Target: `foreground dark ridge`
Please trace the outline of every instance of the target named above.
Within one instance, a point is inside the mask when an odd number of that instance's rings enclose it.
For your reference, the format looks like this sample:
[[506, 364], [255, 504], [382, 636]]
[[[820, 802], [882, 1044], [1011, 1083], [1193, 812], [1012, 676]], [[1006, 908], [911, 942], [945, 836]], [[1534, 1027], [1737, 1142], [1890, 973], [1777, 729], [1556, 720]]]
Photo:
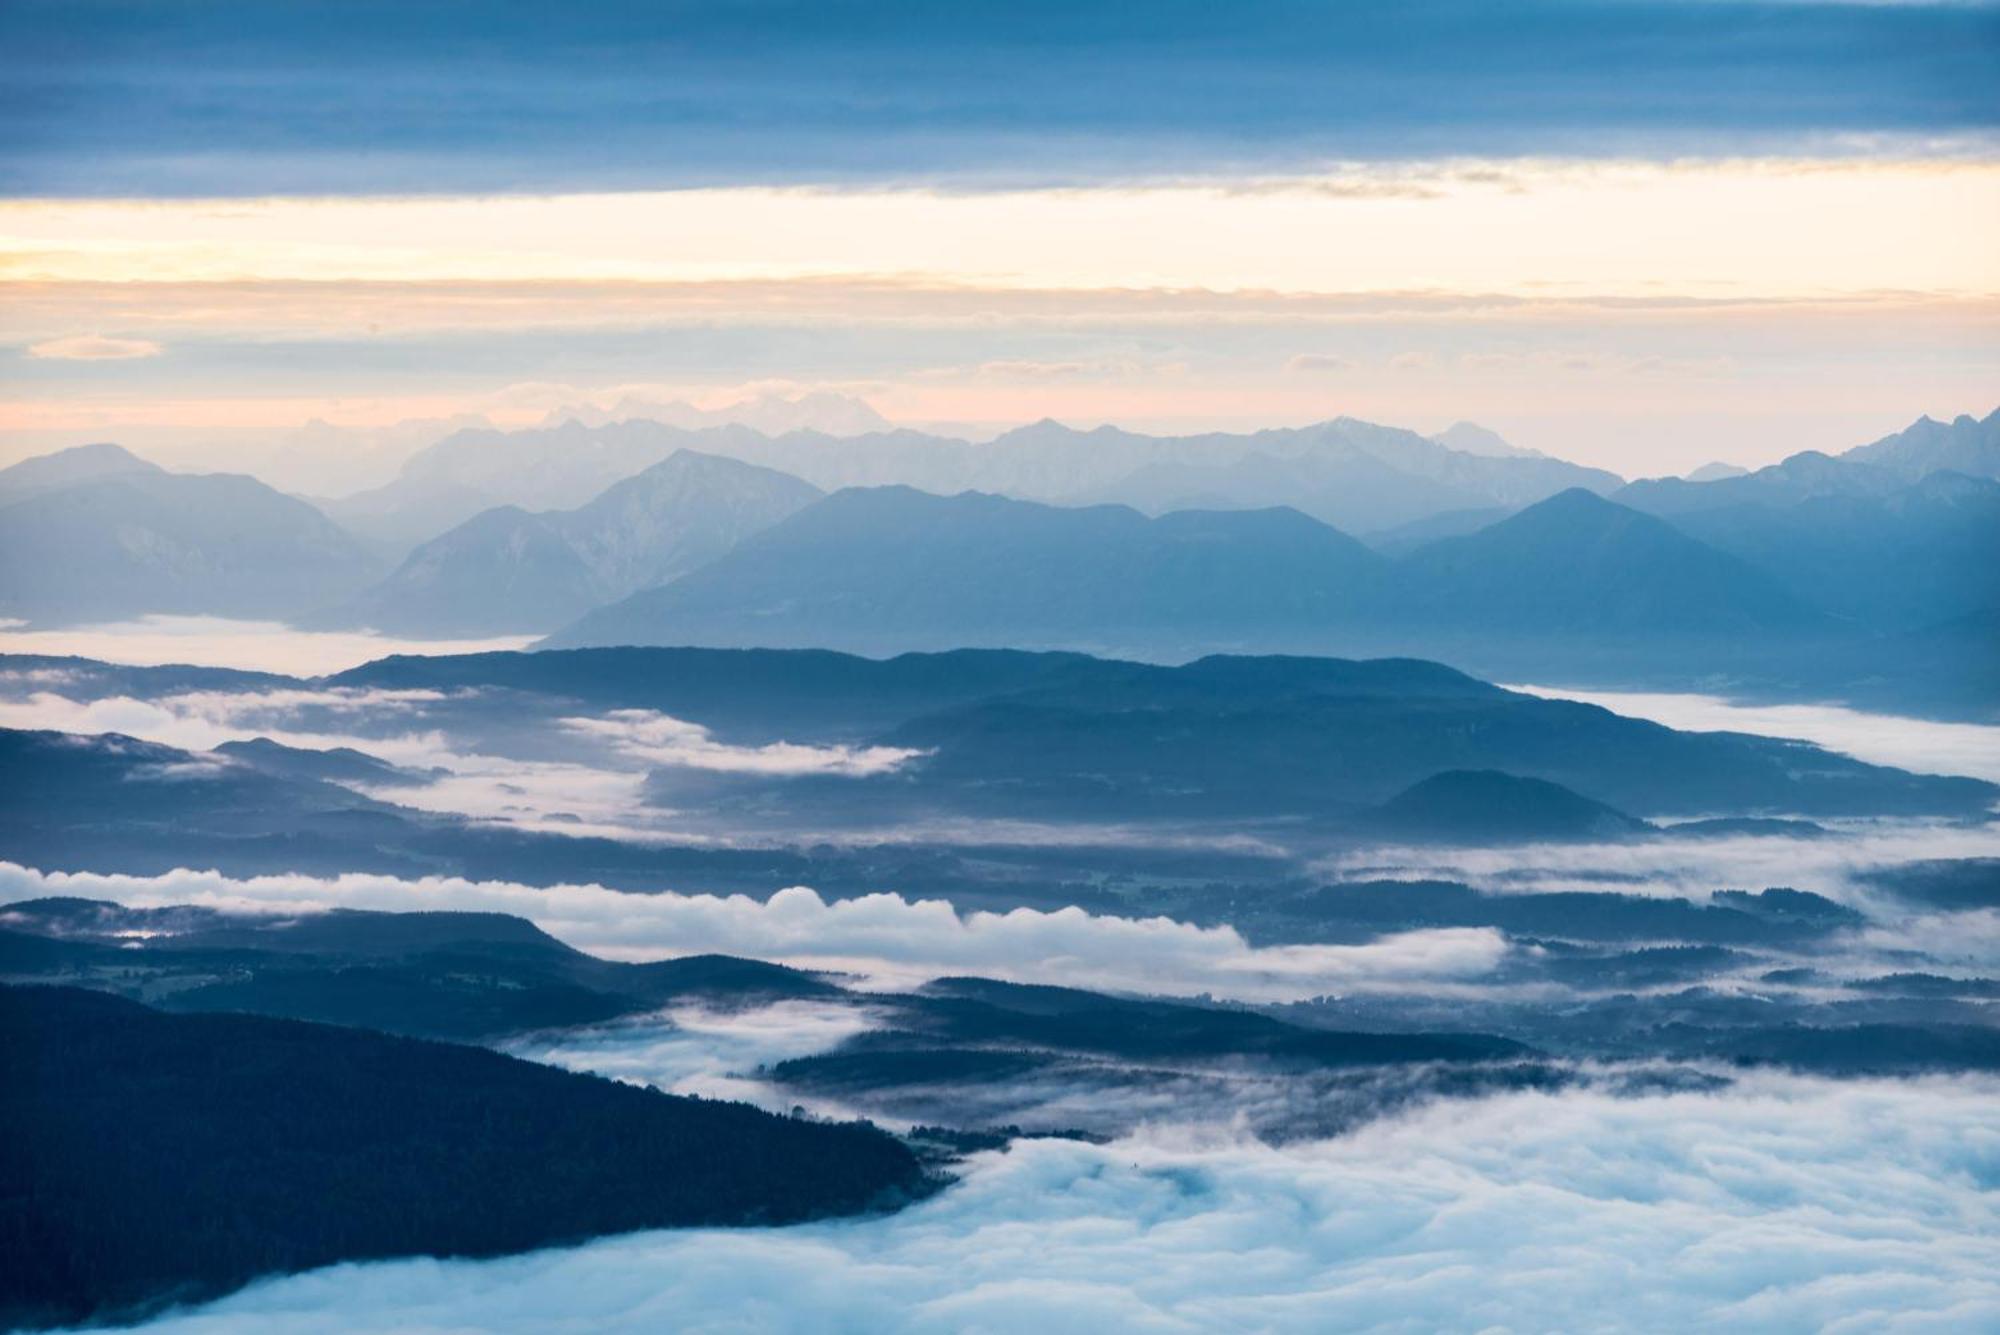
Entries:
[[678, 1097], [518, 1060], [485, 1050], [249, 1015], [167, 1015], [105, 994], [58, 988], [0, 988], [0, 1325], [45, 1324], [115, 1316], [216, 1296], [257, 1277], [343, 1261], [412, 1255], [489, 1256], [648, 1227], [782, 1223], [899, 1205], [934, 1186], [908, 1147], [867, 1124], [832, 1125], [778, 1117], [744, 1105]]

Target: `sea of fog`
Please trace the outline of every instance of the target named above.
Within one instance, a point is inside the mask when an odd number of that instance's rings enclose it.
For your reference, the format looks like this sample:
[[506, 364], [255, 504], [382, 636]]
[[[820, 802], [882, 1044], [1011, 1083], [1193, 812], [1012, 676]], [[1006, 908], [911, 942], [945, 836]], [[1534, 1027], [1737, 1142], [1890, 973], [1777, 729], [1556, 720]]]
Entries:
[[1506, 688], [1545, 697], [1592, 703], [1622, 715], [1648, 719], [1679, 730], [1740, 732], [1803, 740], [1871, 762], [1919, 772], [1970, 776], [2000, 782], [2000, 726], [1938, 721], [1860, 711], [1833, 704], [1750, 705], [1706, 694], [1582, 690], [1512, 683]]
[[[1269, 1146], [1213, 1101], [1147, 1105], [1132, 1135], [1105, 1145], [1040, 1140], [973, 1157], [938, 1197], [893, 1215], [780, 1229], [654, 1231], [486, 1262], [423, 1260], [352, 1264], [269, 1282], [148, 1327], [182, 1332], [877, 1331], [1597, 1330], [1960, 1331], [2000, 1329], [2000, 1080], [1984, 1077], [1849, 1082], [1757, 1072], [1713, 1090], [1621, 1094], [1597, 1084], [1420, 1104], [1330, 1140]], [[915, 885], [833, 902], [802, 886], [763, 899], [433, 878], [55, 874], [0, 863], [0, 901], [50, 894], [290, 913], [325, 907], [479, 909], [518, 913], [584, 950], [633, 959], [711, 950], [848, 970], [865, 985], [901, 987], [944, 973], [1275, 1002], [1331, 992], [1480, 997], [1517, 944], [1489, 928], [1412, 931], [1357, 945], [1253, 945], [1232, 928], [1068, 910], [964, 914]], [[532, 822], [559, 808], [610, 830], [639, 820], [638, 778], [654, 764], [805, 774], [898, 763], [897, 756], [840, 748], [728, 746], [663, 715], [567, 721], [617, 762], [522, 761], [457, 753], [420, 719], [424, 701], [328, 694], [260, 700], [204, 693], [154, 700], [69, 700], [55, 683], [0, 710], [7, 725], [124, 731], [194, 748], [258, 733], [307, 745], [346, 744], [456, 772], [419, 799], [439, 809]], [[1793, 885], [1866, 906], [1868, 868], [1927, 857], [2000, 856], [2000, 827], [1885, 821], [1844, 823], [1828, 838], [1742, 837], [1484, 849], [1360, 849], [1321, 869], [1337, 876], [1445, 876], [1520, 893], [1584, 886], [1701, 898], [1719, 885]], [[828, 1048], [868, 1025], [865, 1010], [792, 1004], [734, 1016], [680, 1010], [647, 1022], [535, 1035], [508, 1045], [518, 1056], [690, 1093], [774, 1103], [755, 1068]], [[1585, 692], [1519, 686], [1682, 727], [1796, 736], [1882, 764], [2000, 779], [2000, 728], [1923, 722], [1824, 706], [1745, 707], [1707, 696]], [[62, 632], [0, 631], [0, 650], [326, 674], [383, 654], [516, 647], [521, 641], [425, 644], [197, 619], [155, 619]], [[2000, 913], [1887, 913], [1880, 904], [1846, 948], [1884, 959], [1910, 949], [1984, 973], [2000, 967]], [[365, 737], [339, 731], [357, 709], [375, 721]]]
[[958, 1183], [931, 1200], [886, 1217], [776, 1229], [648, 1232], [488, 1262], [419, 1260], [347, 1265], [258, 1285], [194, 1312], [164, 1316], [150, 1330], [195, 1333], [655, 1331], [931, 1332], [1286, 1331], [1980, 1331], [2000, 1324], [2000, 1082], [1971, 1078], [1843, 1083], [1771, 1074], [1748, 1077], [1724, 1092], [1615, 1097], [1598, 1092], [1522, 1093], [1433, 1104], [1326, 1142], [1269, 1147], [1217, 1125], [1162, 1123], [1105, 1146], [1038, 1140], [972, 1158]]
[[310, 677], [337, 673], [389, 655], [448, 654], [520, 649], [535, 641], [533, 636], [451, 640], [416, 640], [386, 636], [368, 631], [299, 631], [279, 622], [247, 621], [205, 616], [150, 615], [130, 621], [53, 629], [30, 629], [0, 621], [0, 653], [82, 657], [135, 666], [187, 664]]

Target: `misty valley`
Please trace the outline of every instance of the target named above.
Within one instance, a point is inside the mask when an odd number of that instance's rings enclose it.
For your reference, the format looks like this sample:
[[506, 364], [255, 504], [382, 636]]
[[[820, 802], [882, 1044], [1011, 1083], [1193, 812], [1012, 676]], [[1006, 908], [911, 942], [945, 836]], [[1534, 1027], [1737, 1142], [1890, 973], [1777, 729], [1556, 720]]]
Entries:
[[[1864, 462], [1776, 470], [1652, 491], [1674, 515], [1755, 512], [1767, 576], [1653, 516], [1577, 491], [1384, 556], [1290, 509], [1139, 512], [896, 489], [835, 492], [683, 449], [559, 520], [497, 509], [418, 549], [349, 608], [441, 643], [336, 631], [343, 615], [221, 593], [209, 570], [124, 542], [173, 592], [73, 563], [39, 568], [122, 600], [96, 625], [18, 625], [0, 662], [0, 962], [9, 1320], [252, 1327], [316, 1304], [328, 1327], [401, 1328], [454, 1266], [606, 1265], [648, 1295], [616, 1320], [700, 1298], [675, 1277], [732, 1237], [796, 1239], [736, 1257], [751, 1273], [804, 1246], [839, 1273], [857, 1249], [993, 1256], [1001, 1221], [1240, 1216], [1253, 1231], [1302, 1208], [1339, 1230], [1358, 1164], [1404, 1137], [1504, 1201], [1509, 1164], [1547, 1154], [1546, 1118], [1614, 1158], [1677, 1128], [1778, 1115], [1856, 1137], [1881, 1101], [1957, 1126], [2000, 1092], [2000, 742], [1990, 644], [1936, 637], [1906, 675], [1863, 666], [1912, 643], [1909, 623], [1987, 605], [1999, 418], [1914, 430], [1940, 466], [1891, 483]], [[1821, 551], [1858, 504], [1967, 576], [1958, 604], [1815, 607], [1782, 577], [1786, 533]], [[1376, 1180], [1410, 1227], [1335, 1248], [1274, 1233], [1284, 1287], [1366, 1286], [1436, 1250], [1424, 1189]], [[162, 476], [90, 450], [19, 464], [0, 528], [50, 510], [140, 505]], [[1438, 645], [1412, 616], [1458, 581], [1435, 617], [1479, 660], [1554, 675], [1506, 686], [1429, 657], [1299, 653], [1313, 641]], [[539, 579], [542, 525], [567, 545], [616, 530], [639, 594], [583, 578], [558, 598]], [[1940, 1128], [1902, 1172], [1983, 1177], [1982, 1140]], [[869, 1324], [876, 1302], [946, 1301], [923, 1266], [881, 1294], [824, 1294], [840, 1324]], [[461, 652], [448, 638], [546, 627], [599, 602], [541, 645]], [[230, 559], [272, 589], [285, 523]], [[1588, 1202], [1590, 1175], [1671, 1172], [1659, 1163], [1550, 1167]], [[1811, 1190], [1781, 1208], [1810, 1239], [1834, 1201]], [[361, 1262], [352, 1294], [318, 1304], [319, 1266]], [[1910, 487], [1985, 509], [1952, 528], [1911, 497]], [[877, 446], [785, 437], [768, 446], [866, 460]], [[1798, 1147], [1764, 1145], [1758, 1174], [1791, 1174]], [[968, 453], [991, 472], [1016, 457], [1004, 440]], [[203, 541], [232, 530], [172, 501]], [[454, 1258], [420, 1278], [398, 1257]], [[495, 1293], [542, 1283], [501, 1268]], [[629, 527], [641, 483], [651, 528]], [[1869, 713], [1887, 699], [1930, 719]], [[1564, 675], [1565, 645], [1597, 644]]]
[[2000, 1308], [2000, 0], [0, 0], [0, 1335], [1687, 1335], [1995, 1335]]

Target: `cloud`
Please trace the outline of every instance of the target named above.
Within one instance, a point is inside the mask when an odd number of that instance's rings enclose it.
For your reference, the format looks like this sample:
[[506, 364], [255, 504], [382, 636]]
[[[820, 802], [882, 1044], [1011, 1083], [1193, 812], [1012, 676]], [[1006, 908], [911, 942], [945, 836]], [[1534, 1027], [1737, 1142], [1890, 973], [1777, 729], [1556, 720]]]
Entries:
[[45, 630], [0, 626], [0, 653], [75, 656], [122, 664], [153, 665], [197, 663], [208, 666], [296, 675], [332, 674], [388, 655], [469, 653], [521, 649], [534, 640], [534, 636], [502, 637], [478, 640], [421, 640], [396, 638], [368, 632], [306, 632], [275, 622], [243, 621], [204, 616], [149, 615], [134, 621]]
[[[785, 1060], [822, 1053], [878, 1025], [877, 1017], [865, 1006], [838, 1002], [786, 1001], [750, 1010], [710, 1011], [695, 1007], [676, 1007], [660, 1015], [598, 1026], [534, 1033], [503, 1044], [502, 1049], [523, 1058], [683, 1094], [750, 1102], [778, 1112], [809, 1100], [779, 1091], [742, 1073]], [[845, 1117], [847, 1110], [827, 1105], [814, 1110]]]
[[1533, 685], [1511, 685], [1507, 688], [1540, 696], [1594, 703], [1621, 715], [1648, 719], [1680, 730], [1745, 732], [1807, 741], [1873, 763], [1927, 773], [1972, 776], [2000, 783], [2000, 725], [1944, 722], [1859, 711], [1835, 705], [1747, 705], [1701, 694], [1588, 691]]
[[[47, 689], [33, 689], [22, 698], [0, 699], [0, 727], [53, 730], [81, 735], [122, 734], [202, 753], [224, 742], [264, 737], [285, 745], [310, 749], [353, 748], [399, 765], [450, 772], [421, 787], [350, 785], [372, 796], [417, 810], [505, 822], [518, 828], [688, 844], [716, 842], [700, 835], [667, 827], [644, 799], [645, 774], [637, 769], [490, 754], [456, 745], [444, 730], [424, 726], [423, 710], [448, 698], [434, 690], [329, 688], [231, 692], [189, 692], [144, 699], [120, 695], [80, 701]], [[40, 673], [0, 673], [0, 687], [62, 685]]]
[[1297, 1000], [1338, 992], [1403, 990], [1481, 978], [1501, 965], [1510, 949], [1503, 934], [1488, 928], [1450, 928], [1389, 935], [1362, 945], [1251, 946], [1233, 927], [1204, 927], [1160, 917], [1141, 919], [1091, 914], [1079, 908], [958, 913], [949, 901], [880, 893], [829, 902], [809, 887], [790, 887], [761, 902], [743, 895], [617, 892], [593, 885], [526, 886], [514, 883], [436, 877], [411, 880], [356, 873], [329, 879], [295, 875], [234, 879], [212, 872], [181, 870], [154, 877], [83, 873], [45, 873], [0, 862], [0, 901], [68, 894], [140, 905], [194, 903], [251, 912], [293, 912], [337, 908], [495, 911], [516, 914], [583, 950], [627, 960], [721, 953], [860, 972], [878, 985], [907, 986], [949, 973], [1178, 996], [1208, 993], [1247, 1000]]
[[1291, 357], [1285, 364], [1286, 370], [1295, 373], [1338, 372], [1353, 369], [1354, 363], [1349, 359], [1335, 354], [1319, 353], [1301, 353]]
[[974, 1158], [959, 1185], [890, 1217], [766, 1230], [656, 1231], [490, 1262], [420, 1260], [343, 1266], [271, 1283], [154, 1325], [158, 1331], [292, 1335], [441, 1328], [513, 1333], [568, 1325], [600, 1332], [762, 1330], [1320, 1331], [1631, 1329], [1768, 1331], [1971, 1330], [2000, 1324], [2000, 1203], [1992, 1189], [2000, 1146], [1991, 1116], [2000, 1083], [1988, 1078], [1851, 1083], [1758, 1074], [1722, 1093], [1620, 1098], [1589, 1089], [1438, 1103], [1332, 1141], [1276, 1148], [1174, 1127], [1102, 1147], [1045, 1140]]
[[[288, 745], [320, 749], [344, 746], [396, 754], [399, 759], [428, 762], [445, 748], [442, 738], [434, 733], [390, 738], [357, 736], [297, 728], [298, 715], [307, 710], [337, 717], [367, 716], [374, 722], [397, 718], [444, 697], [434, 690], [321, 689], [260, 692], [191, 692], [143, 700], [128, 696], [109, 696], [81, 702], [50, 691], [35, 691], [24, 699], [0, 700], [0, 727], [51, 730], [80, 734], [119, 733], [194, 751], [206, 751], [224, 742], [264, 736]], [[12, 674], [0, 674], [1, 687]]]
[[1356, 849], [1319, 860], [1311, 870], [1337, 880], [1447, 878], [1492, 891], [1525, 894], [1588, 888], [1705, 901], [1714, 889], [1784, 886], [1819, 893], [1852, 904], [1865, 904], [1872, 896], [1864, 882], [1867, 872], [1927, 859], [2000, 857], [2000, 825], [1967, 826], [1934, 820], [1835, 822], [1833, 837], [1807, 839], [1765, 836], [1656, 838], [1610, 843], [1544, 844], [1487, 848], [1388, 846]]
[[[1150, 6], [1136, 23], [1118, 5], [1036, 3], [915, 7], [893, 23], [857, 23], [824, 6], [758, 7], [582, 5], [559, 27], [510, 7], [479, 20], [480, 67], [455, 65], [473, 24], [457, 7], [382, 5], [274, 6], [250, 0], [172, 7], [125, 3], [25, 6], [0, 50], [0, 79], [22, 91], [0, 160], [0, 179], [13, 194], [192, 197], [626, 189], [720, 183], [1060, 183], [1313, 169], [1335, 161], [1591, 153], [1674, 157], [1783, 146], [1851, 153], [1954, 141], [1992, 130], [1990, 11], [1958, 5], [1786, 5], [1717, 0], [1701, 5], [1531, 0], [1499, 7], [1412, 0], [1392, 9], [1250, 0], [1235, 6]], [[448, 118], [425, 113], [438, 101], [460, 109]]]
[[161, 344], [150, 340], [108, 337], [100, 335], [78, 335], [49, 340], [31, 345], [25, 350], [28, 357], [45, 360], [95, 361], [145, 359], [161, 356], [164, 350]]
[[714, 740], [706, 727], [646, 709], [614, 710], [601, 717], [571, 717], [560, 720], [560, 726], [574, 733], [610, 743], [616, 752], [651, 764], [772, 777], [819, 775], [862, 777], [889, 773], [925, 751], [881, 746], [819, 746], [782, 742], [752, 747], [730, 745]]

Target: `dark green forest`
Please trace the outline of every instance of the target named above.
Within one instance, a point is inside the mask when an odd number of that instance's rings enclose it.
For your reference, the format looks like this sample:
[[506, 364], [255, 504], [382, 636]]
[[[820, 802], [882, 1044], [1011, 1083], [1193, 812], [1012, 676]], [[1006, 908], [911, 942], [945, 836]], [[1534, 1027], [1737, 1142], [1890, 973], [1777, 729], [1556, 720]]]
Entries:
[[0, 1326], [71, 1322], [215, 1296], [259, 1276], [341, 1261], [404, 1255], [489, 1256], [635, 1229], [670, 1226], [776, 1224], [891, 1206], [934, 1186], [908, 1147], [872, 1126], [781, 1118], [740, 1104], [680, 1097], [521, 1061], [486, 1050], [246, 1014], [168, 1015], [107, 994], [60, 988], [0, 988]]

